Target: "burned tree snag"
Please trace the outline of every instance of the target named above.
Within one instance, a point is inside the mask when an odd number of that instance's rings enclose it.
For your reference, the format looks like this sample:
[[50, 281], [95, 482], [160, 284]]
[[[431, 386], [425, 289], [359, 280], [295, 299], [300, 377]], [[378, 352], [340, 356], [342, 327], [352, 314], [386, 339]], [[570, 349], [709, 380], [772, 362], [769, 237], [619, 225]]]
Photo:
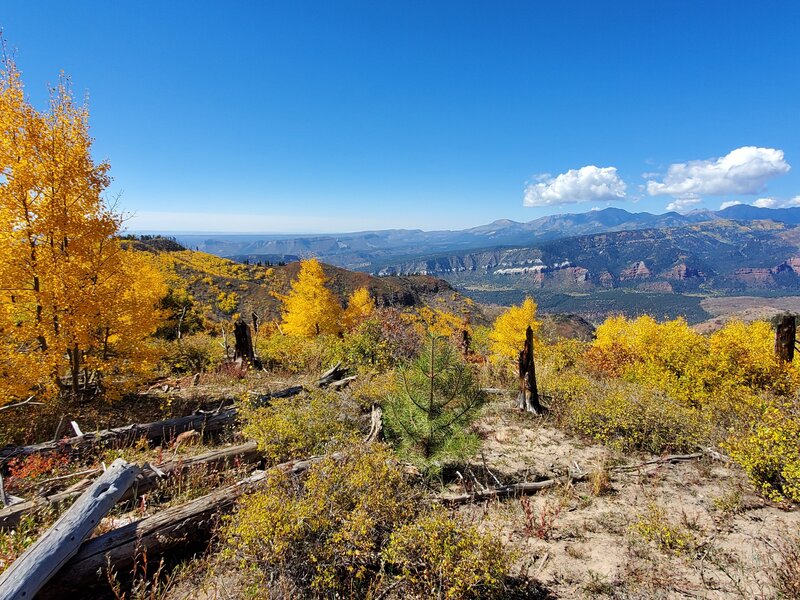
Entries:
[[775, 353], [778, 359], [784, 362], [788, 363], [792, 362], [795, 348], [796, 331], [795, 318], [793, 315], [784, 315], [781, 319], [776, 328], [775, 348]]
[[260, 321], [258, 315], [254, 312], [253, 311], [251, 315], [253, 324], [253, 330], [256, 336], [258, 336], [259, 330]]
[[234, 326], [235, 345], [234, 360], [242, 360], [252, 364], [255, 358], [252, 339], [249, 326], [244, 320], [237, 320]]
[[536, 379], [533, 348], [533, 333], [530, 325], [526, 331], [526, 338], [524, 347], [519, 356], [519, 383], [520, 389], [518, 397], [518, 408], [538, 415], [543, 413], [543, 408], [540, 403]]
[[460, 348], [463, 355], [466, 356], [471, 353], [471, 337], [469, 332], [466, 326], [461, 332]]

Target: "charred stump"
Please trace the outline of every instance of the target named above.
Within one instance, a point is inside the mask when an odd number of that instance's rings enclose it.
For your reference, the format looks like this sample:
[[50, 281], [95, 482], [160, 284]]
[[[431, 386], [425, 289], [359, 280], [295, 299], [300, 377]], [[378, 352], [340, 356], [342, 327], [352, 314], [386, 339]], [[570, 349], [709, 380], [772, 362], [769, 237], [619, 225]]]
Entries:
[[245, 321], [240, 319], [234, 325], [235, 348], [234, 353], [234, 360], [241, 360], [250, 364], [255, 364], [255, 356], [252, 338], [249, 325]]
[[778, 359], [783, 362], [788, 363], [792, 362], [795, 348], [796, 332], [795, 316], [791, 315], [784, 315], [781, 319], [776, 328], [775, 348], [775, 353]]
[[544, 409], [540, 403], [535, 371], [533, 344], [533, 333], [531, 327], [527, 326], [525, 345], [519, 355], [518, 363], [519, 379], [519, 384], [518, 407], [522, 410], [533, 413], [538, 415], [543, 413]]

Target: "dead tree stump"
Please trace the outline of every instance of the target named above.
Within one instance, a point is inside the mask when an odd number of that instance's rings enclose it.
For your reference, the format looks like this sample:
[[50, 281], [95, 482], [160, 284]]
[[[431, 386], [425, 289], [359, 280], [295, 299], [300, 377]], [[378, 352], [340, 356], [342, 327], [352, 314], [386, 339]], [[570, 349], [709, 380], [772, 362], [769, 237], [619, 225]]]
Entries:
[[255, 357], [250, 327], [245, 321], [240, 319], [236, 321], [234, 327], [235, 345], [234, 360], [241, 359], [251, 364], [254, 363]]
[[531, 327], [527, 326], [525, 345], [519, 355], [519, 383], [520, 389], [518, 397], [518, 408], [539, 415], [545, 411], [539, 401], [539, 397], [535, 371], [533, 344], [533, 333]]
[[792, 315], [784, 315], [776, 328], [775, 349], [775, 353], [779, 360], [788, 363], [792, 362], [795, 348], [796, 330], [795, 317]]

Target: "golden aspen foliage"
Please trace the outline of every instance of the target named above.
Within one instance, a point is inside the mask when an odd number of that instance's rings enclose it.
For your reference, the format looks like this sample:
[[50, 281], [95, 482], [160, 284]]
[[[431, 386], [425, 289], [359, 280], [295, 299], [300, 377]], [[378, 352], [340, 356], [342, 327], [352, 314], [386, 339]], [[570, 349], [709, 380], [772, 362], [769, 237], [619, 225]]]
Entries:
[[312, 337], [324, 333], [335, 334], [341, 330], [342, 308], [334, 294], [326, 286], [327, 281], [320, 262], [313, 258], [302, 261], [298, 278], [292, 282], [290, 291], [286, 296], [279, 296], [283, 303], [282, 314], [282, 329], [285, 334], [306, 337]]
[[415, 326], [418, 332], [421, 337], [429, 336], [445, 338], [455, 338], [462, 330], [466, 330], [471, 336], [472, 328], [464, 317], [456, 315], [441, 309], [424, 306], [417, 311], [416, 314], [411, 313], [408, 318]]
[[369, 292], [364, 286], [355, 290], [349, 298], [343, 316], [344, 327], [349, 330], [354, 329], [371, 317], [375, 313], [376, 305], [374, 299], [370, 296]]
[[82, 384], [97, 383], [108, 389], [113, 380], [142, 366], [142, 340], [155, 330], [155, 303], [164, 291], [156, 270], [121, 249], [117, 236], [121, 220], [106, 206], [102, 194], [109, 183], [108, 162], [95, 163], [92, 157], [87, 108], [75, 104], [67, 80], [63, 77], [52, 91], [48, 111], [39, 113], [25, 99], [19, 73], [12, 61], [7, 59], [0, 70], [0, 253], [0, 329], [2, 381], [0, 395], [6, 402], [30, 393], [51, 394], [68, 378], [74, 397]]
[[516, 360], [524, 345], [527, 327], [530, 326], [535, 334], [541, 324], [536, 318], [537, 305], [532, 298], [527, 297], [521, 305], [513, 306], [508, 309], [496, 319], [492, 330], [489, 335], [492, 354], [494, 360], [498, 361]]

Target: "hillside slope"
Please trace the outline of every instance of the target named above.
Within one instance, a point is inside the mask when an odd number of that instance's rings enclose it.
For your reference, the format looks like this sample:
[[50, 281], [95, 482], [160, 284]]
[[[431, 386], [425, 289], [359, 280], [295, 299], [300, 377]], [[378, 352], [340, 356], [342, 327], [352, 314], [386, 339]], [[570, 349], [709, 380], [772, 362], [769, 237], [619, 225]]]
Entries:
[[[182, 306], [189, 306], [195, 314], [195, 321], [205, 321], [208, 325], [218, 322], [228, 322], [237, 314], [249, 319], [254, 312], [262, 322], [280, 319], [280, 301], [277, 297], [288, 292], [301, 267], [298, 262], [277, 266], [267, 266], [239, 263], [202, 252], [186, 249], [176, 242], [163, 238], [128, 241], [136, 250], [149, 252], [167, 278], [170, 289], [169, 308], [180, 311]], [[377, 277], [324, 264], [323, 269], [329, 281], [328, 285], [344, 305], [352, 292], [361, 287], [366, 287], [379, 306], [403, 308], [431, 304], [447, 304], [458, 310], [467, 310], [481, 320], [478, 309], [454, 290], [446, 281], [429, 275], [416, 275], [392, 277]]]

